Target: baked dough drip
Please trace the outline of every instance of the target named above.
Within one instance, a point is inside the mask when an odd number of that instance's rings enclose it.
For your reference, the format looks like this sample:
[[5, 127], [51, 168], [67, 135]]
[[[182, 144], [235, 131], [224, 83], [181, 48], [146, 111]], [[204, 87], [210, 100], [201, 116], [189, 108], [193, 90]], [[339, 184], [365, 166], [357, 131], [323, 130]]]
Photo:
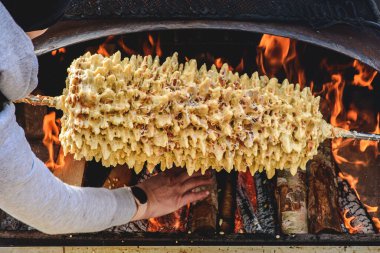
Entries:
[[200, 170], [204, 173], [209, 167], [218, 171], [225, 170], [249, 171], [253, 174], [257, 171], [266, 170], [268, 178], [274, 177], [275, 169], [288, 169], [294, 175], [298, 168], [305, 170], [306, 164], [317, 152], [318, 144], [333, 135], [331, 125], [324, 121], [319, 110], [319, 97], [314, 97], [309, 88], [300, 89], [299, 85], [292, 85], [285, 79], [281, 85], [276, 78], [260, 77], [256, 71], [251, 77], [231, 72], [225, 63], [219, 71], [213, 66], [208, 70], [204, 64], [199, 70], [195, 59], [179, 65], [177, 52], [160, 64], [159, 58], [137, 56], [121, 59], [120, 51], [109, 57], [87, 53], [74, 61], [69, 68], [65, 89], [58, 102], [58, 107], [64, 111], [60, 138], [64, 153], [73, 153], [76, 159], [81, 159], [101, 161], [104, 166], [114, 166], [118, 164], [126, 164], [137, 172], [141, 171], [145, 163], [150, 171], [159, 163], [162, 170], [175, 166], [186, 167], [189, 174]]

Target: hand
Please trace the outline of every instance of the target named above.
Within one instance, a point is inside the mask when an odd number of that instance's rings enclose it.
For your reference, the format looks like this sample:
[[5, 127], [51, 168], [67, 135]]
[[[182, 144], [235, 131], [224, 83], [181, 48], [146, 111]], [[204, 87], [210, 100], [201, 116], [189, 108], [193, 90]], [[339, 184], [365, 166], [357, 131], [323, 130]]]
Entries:
[[132, 220], [137, 220], [158, 217], [174, 212], [186, 204], [204, 199], [209, 195], [209, 191], [201, 191], [197, 192], [193, 191], [196, 187], [210, 185], [213, 181], [210, 171], [203, 175], [199, 172], [195, 173], [191, 176], [188, 176], [187, 171], [182, 168], [177, 168], [173, 169], [167, 170], [152, 177], [137, 185], [146, 192], [148, 200], [146, 205], [140, 206]]

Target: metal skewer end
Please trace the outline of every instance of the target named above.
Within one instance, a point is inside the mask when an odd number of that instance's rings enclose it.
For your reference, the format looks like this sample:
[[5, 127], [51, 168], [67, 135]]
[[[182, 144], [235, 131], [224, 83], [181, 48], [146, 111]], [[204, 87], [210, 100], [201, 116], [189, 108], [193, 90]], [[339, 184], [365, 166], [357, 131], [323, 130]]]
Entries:
[[14, 101], [14, 103], [25, 103], [30, 104], [36, 106], [45, 106], [52, 107], [58, 109], [60, 109], [60, 103], [61, 96], [55, 97], [46, 96], [36, 95], [28, 95], [27, 97]]
[[355, 131], [348, 131], [341, 137], [346, 138], [352, 138], [362, 140], [379, 141], [380, 141], [380, 135], [378, 134], [362, 133]]

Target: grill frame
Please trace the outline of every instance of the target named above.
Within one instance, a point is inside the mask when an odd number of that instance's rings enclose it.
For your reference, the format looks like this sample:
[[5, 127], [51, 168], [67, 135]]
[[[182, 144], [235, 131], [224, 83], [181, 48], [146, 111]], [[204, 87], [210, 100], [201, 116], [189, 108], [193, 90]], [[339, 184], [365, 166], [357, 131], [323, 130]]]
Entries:
[[307, 26], [299, 24], [294, 24], [250, 21], [230, 21], [226, 20], [222, 21], [210, 20], [174, 20], [158, 21], [126, 20], [115, 19], [103, 20], [100, 19], [96, 20], [80, 20], [62, 21], [51, 27], [48, 32], [34, 40], [35, 52], [38, 56], [56, 49], [82, 42], [111, 35], [116, 35], [140, 32], [170, 30], [209, 29], [218, 30], [241, 31], [257, 33], [263, 33], [286, 37], [309, 43], [315, 45], [335, 51], [359, 60], [377, 70], [380, 70], [380, 49], [378, 46], [380, 43], [380, 31], [366, 27], [359, 28], [342, 25], [338, 25], [322, 30], [314, 30]]

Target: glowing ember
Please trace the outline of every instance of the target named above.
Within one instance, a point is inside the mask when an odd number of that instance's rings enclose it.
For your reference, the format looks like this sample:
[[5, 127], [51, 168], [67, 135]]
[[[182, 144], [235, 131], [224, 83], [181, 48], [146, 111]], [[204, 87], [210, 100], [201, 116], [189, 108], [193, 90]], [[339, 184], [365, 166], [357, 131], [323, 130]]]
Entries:
[[347, 217], [347, 212], [348, 214], [349, 210], [345, 210], [342, 216], [343, 216], [344, 224], [350, 234], [355, 234], [359, 232], [361, 228], [361, 225], [356, 226], [352, 226], [352, 223], [355, 219], [355, 217]]
[[55, 154], [54, 149], [54, 144], [57, 145], [61, 144], [60, 143], [59, 138], [59, 133], [60, 129], [59, 124], [59, 118], [57, 121], [55, 112], [52, 112], [46, 115], [45, 116], [43, 122], [43, 130], [44, 134], [43, 143], [46, 147], [48, 149], [49, 157], [48, 161], [45, 162], [45, 164], [49, 169], [54, 170], [60, 168], [62, 168], [64, 164], [64, 158], [62, 150], [61, 149], [58, 155], [57, 162], [55, 162], [54, 155]]
[[238, 207], [235, 212], [235, 222], [234, 233], [243, 233], [244, 231], [242, 222], [242, 218], [240, 214]]

